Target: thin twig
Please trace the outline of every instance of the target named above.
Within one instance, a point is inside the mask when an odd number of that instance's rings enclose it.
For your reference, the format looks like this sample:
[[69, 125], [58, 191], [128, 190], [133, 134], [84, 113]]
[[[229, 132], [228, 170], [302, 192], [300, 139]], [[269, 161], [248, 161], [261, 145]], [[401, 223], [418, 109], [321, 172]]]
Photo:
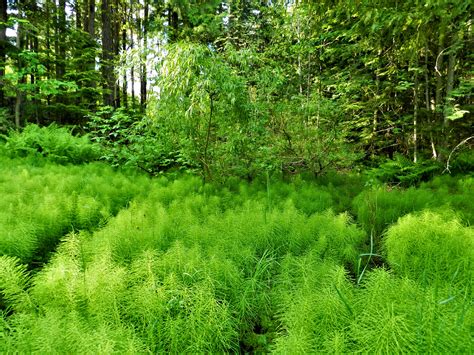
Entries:
[[448, 173], [452, 173], [451, 172], [449, 168], [450, 168], [450, 160], [452, 156], [453, 153], [462, 145], [466, 143], [471, 139], [474, 138], [474, 136], [470, 136], [462, 141], [457, 145], [456, 146], [451, 152], [448, 157], [446, 164], [446, 168], [444, 169], [443, 174], [447, 171]]

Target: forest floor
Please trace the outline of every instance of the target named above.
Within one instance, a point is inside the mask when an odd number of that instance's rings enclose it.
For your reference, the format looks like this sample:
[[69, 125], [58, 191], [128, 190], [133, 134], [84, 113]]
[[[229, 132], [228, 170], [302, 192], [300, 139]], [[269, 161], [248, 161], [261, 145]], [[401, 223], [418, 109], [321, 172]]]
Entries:
[[235, 180], [225, 185], [203, 184], [201, 179], [191, 176], [151, 178], [136, 173], [120, 172], [100, 163], [72, 166], [21, 159], [0, 158], [0, 352], [96, 353], [123, 352], [272, 352], [297, 353], [320, 352], [337, 353], [358, 351], [380, 353], [409, 352], [429, 352], [472, 353], [474, 236], [472, 227], [474, 192], [473, 176], [441, 176], [414, 188], [368, 186], [361, 176], [331, 174], [316, 181], [308, 181], [297, 177], [290, 182], [272, 180], [250, 183]]

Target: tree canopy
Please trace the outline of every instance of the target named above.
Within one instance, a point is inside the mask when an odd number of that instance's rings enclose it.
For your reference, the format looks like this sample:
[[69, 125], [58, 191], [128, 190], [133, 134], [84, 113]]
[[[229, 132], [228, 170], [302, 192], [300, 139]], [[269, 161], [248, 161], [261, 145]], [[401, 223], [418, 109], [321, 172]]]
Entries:
[[426, 161], [445, 163], [453, 149], [461, 142], [472, 144], [473, 76], [472, 2], [448, 0], [416, 1], [364, 0], [360, 1], [154, 0], [127, 1], [123, 0], [0, 0], [0, 129], [19, 128], [29, 123], [71, 125], [92, 133], [97, 141], [110, 148], [108, 157], [119, 165], [132, 162], [154, 173], [174, 167], [198, 170], [206, 177], [235, 175], [251, 179], [264, 171], [324, 173], [328, 168], [347, 169], [358, 163], [377, 165], [389, 159], [417, 164]]

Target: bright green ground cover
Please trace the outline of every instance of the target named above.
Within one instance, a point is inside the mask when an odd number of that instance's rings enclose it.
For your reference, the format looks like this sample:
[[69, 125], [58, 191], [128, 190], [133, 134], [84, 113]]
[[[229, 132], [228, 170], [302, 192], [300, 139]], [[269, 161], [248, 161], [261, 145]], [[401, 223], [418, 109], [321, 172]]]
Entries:
[[[395, 353], [404, 352], [427, 352], [473, 353], [472, 332], [474, 324], [472, 277], [474, 258], [474, 234], [471, 226], [473, 179], [444, 177], [414, 189], [364, 188], [359, 178], [333, 176], [317, 183], [303, 181], [244, 184], [236, 181], [225, 186], [203, 185], [200, 179], [188, 177], [147, 179], [116, 172], [102, 165], [60, 166], [45, 162], [37, 166], [2, 157], [0, 183], [0, 352], [84, 353], [135, 352], [214, 352], [269, 351], [280, 353], [343, 352]], [[55, 251], [45, 266], [29, 271], [31, 261], [54, 247]]]
[[128, 176], [115, 172], [110, 168], [102, 164], [93, 164], [81, 166], [65, 166], [55, 165], [38, 159], [35, 166], [19, 160], [0, 157], [0, 254], [18, 257], [24, 262], [30, 262], [34, 259], [40, 260], [46, 257], [48, 252], [56, 245], [64, 234], [74, 229], [91, 230], [104, 223], [110, 216], [115, 214], [142, 190], [140, 184], [147, 179], [136, 176]]

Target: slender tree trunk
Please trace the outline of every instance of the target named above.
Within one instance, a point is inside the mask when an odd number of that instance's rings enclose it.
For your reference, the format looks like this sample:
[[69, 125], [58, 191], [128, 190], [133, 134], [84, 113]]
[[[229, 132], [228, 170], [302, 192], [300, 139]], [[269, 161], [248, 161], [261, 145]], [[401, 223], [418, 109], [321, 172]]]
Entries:
[[431, 104], [430, 85], [429, 77], [428, 56], [428, 45], [426, 42], [424, 50], [424, 76], [425, 86], [424, 90], [425, 96], [425, 107], [427, 111], [428, 115], [430, 115], [431, 108]]
[[[131, 89], [132, 103], [132, 107], [135, 107], [135, 67], [132, 63], [132, 65], [130, 73]], [[135, 45], [134, 38], [134, 32], [133, 30], [134, 26], [132, 25], [130, 27], [130, 49], [133, 51]], [[133, 4], [133, 0], [130, 0], [130, 15], [129, 22], [133, 25], [134, 20], [133, 13], [134, 9]]]
[[205, 143], [203, 155], [203, 168], [205, 174], [204, 179], [207, 178], [211, 179], [211, 172], [209, 159], [208, 154], [210, 143], [212, 124], [213, 115], [214, 109], [214, 96], [213, 94], [209, 94], [210, 106], [209, 116], [207, 126]]
[[169, 38], [170, 42], [174, 42], [177, 41], [178, 37], [179, 23], [179, 16], [177, 12], [175, 10], [172, 5], [169, 5], [168, 10], [168, 18]]
[[[95, 23], [96, 5], [95, 0], [83, 0], [84, 15], [83, 18], [83, 29], [87, 34], [84, 43], [83, 49], [88, 55], [84, 63], [84, 70], [89, 73], [93, 73], [95, 70], [95, 32]], [[83, 102], [86, 102], [89, 108], [93, 110], [97, 103], [97, 98], [96, 94], [93, 94], [93, 89], [97, 87], [97, 82], [91, 78], [89, 74], [83, 84], [86, 88], [90, 88], [90, 90], [82, 96]]]
[[[444, 114], [444, 120], [443, 125], [444, 137], [447, 138], [446, 130], [449, 124], [448, 114], [449, 114], [450, 103], [451, 93], [453, 89], [454, 84], [455, 66], [456, 57], [455, 56], [454, 50], [450, 50], [448, 57], [447, 75], [446, 86], [445, 101]], [[454, 46], [454, 39], [453, 44]]]
[[143, 50], [144, 54], [142, 58], [141, 64], [140, 83], [140, 101], [141, 109], [143, 112], [146, 108], [147, 96], [147, 68], [148, 34], [148, 29], [147, 31], [148, 23], [149, 9], [149, 5], [147, 0], [145, 0], [144, 16], [143, 23]]
[[7, 0], [0, 0], [0, 106], [6, 106], [4, 89], [5, 85], [3, 82], [4, 81], [6, 61], [6, 45], [7, 41], [6, 32], [6, 27], [5, 23], [6, 23], [8, 19], [7, 6]]
[[[130, 73], [131, 89], [132, 103], [132, 107], [136, 106], [135, 105], [136, 98], [135, 89], [135, 67], [132, 63], [132, 65]], [[134, 35], [132, 27], [130, 30], [130, 49], [133, 50], [134, 48]]]
[[418, 154], [418, 132], [417, 132], [419, 105], [418, 97], [419, 85], [418, 79], [418, 75], [415, 71], [414, 78], [414, 88], [413, 92], [414, 96], [413, 95], [414, 105], [413, 127], [413, 162], [417, 164]]
[[[430, 126], [433, 124], [433, 113], [435, 108], [432, 104], [431, 100], [430, 85], [429, 77], [428, 72], [429, 74], [428, 57], [428, 43], [425, 43], [424, 58], [424, 70], [425, 92], [425, 106]], [[432, 159], [436, 160], [438, 155], [437, 152], [432, 130], [430, 128], [430, 143], [432, 154]]]
[[[23, 97], [23, 92], [17, 87], [16, 91], [15, 114], [15, 124], [18, 129], [21, 125]], [[20, 21], [17, 28], [17, 34], [16, 43], [18, 51], [22, 51], [24, 49], [23, 32], [23, 26]], [[19, 56], [17, 64], [18, 71], [21, 72], [23, 65], [22, 60]], [[19, 78], [19, 84], [23, 84], [26, 82], [24, 76]], [[19, 10], [18, 17], [21, 18], [21, 5], [22, 4], [18, 3]]]
[[[122, 81], [122, 102], [125, 108], [128, 108], [128, 99], [127, 88], [128, 86], [127, 73], [128, 72], [124, 71]], [[124, 53], [127, 51], [127, 32], [125, 26], [125, 20], [124, 20], [122, 32], [122, 49]]]
[[444, 34], [441, 34], [439, 39], [438, 48], [438, 53], [435, 65], [437, 81], [436, 79], [435, 105], [435, 112], [437, 116], [442, 111], [441, 109], [443, 105], [443, 88], [444, 86], [442, 73], [444, 64], [444, 56], [443, 52], [444, 48], [443, 49], [444, 43]]
[[[434, 124], [433, 126], [438, 128], [438, 132], [440, 132], [439, 128], [441, 125], [441, 133], [443, 129], [443, 96], [444, 82], [443, 78], [444, 64], [444, 56], [443, 52], [444, 50], [445, 26], [441, 26], [440, 30], [440, 34], [438, 42], [438, 53], [435, 64], [435, 68], [437, 77], [436, 82], [435, 101], [434, 120]], [[437, 142], [442, 141], [442, 137], [438, 137]], [[440, 155], [437, 155], [437, 159], [441, 159]]]
[[[32, 104], [34, 109], [34, 113], [35, 119], [37, 124], [39, 124], [39, 112], [41, 105], [39, 98], [38, 100], [39, 94], [39, 86], [35, 85], [39, 78], [37, 77], [38, 73], [32, 72], [30, 75], [30, 83], [33, 89], [33, 93]], [[39, 42], [38, 38], [39, 34], [37, 30], [30, 31], [28, 36], [29, 38], [29, 50], [34, 53], [39, 54]], [[39, 13], [39, 10], [36, 2], [34, 0], [30, 5], [31, 12], [29, 12], [29, 16], [35, 17], [34, 16]], [[36, 21], [33, 17], [30, 22]]]
[[82, 5], [81, 0], [75, 0], [74, 5], [74, 9], [76, 17], [76, 27], [78, 30], [82, 28], [82, 22], [83, 24], [82, 15]]
[[84, 32], [88, 32], [92, 39], [95, 35], [95, 13], [96, 7], [95, 0], [85, 0], [85, 4], [87, 5], [87, 16], [85, 16]]
[[58, 26], [56, 36], [57, 34], [57, 45], [56, 60], [57, 58], [56, 75], [57, 79], [61, 79], [64, 77], [66, 69], [66, 42], [64, 39], [66, 32], [66, 0], [59, 0], [59, 5], [57, 13], [57, 22]]
[[[46, 61], [45, 65], [46, 69], [46, 77], [47, 79], [51, 79], [53, 77], [52, 73], [51, 56], [51, 40], [50, 42], [51, 34], [51, 26], [50, 28], [51, 20], [51, 4], [50, 0], [46, 0], [45, 4], [46, 22], [46, 34], [45, 38], [46, 54]], [[51, 99], [49, 95], [46, 98], [48, 108], [49, 107], [51, 103]]]
[[[114, 58], [118, 58], [120, 51], [120, 27], [121, 23], [120, 12], [120, 7], [119, 0], [115, 0], [113, 6], [114, 11], [113, 14], [113, 40], [114, 54]], [[120, 95], [121, 91], [119, 80], [114, 80], [114, 107], [117, 108], [121, 106], [121, 99]]]
[[[376, 98], [375, 106], [372, 119], [372, 125], [371, 146], [372, 154], [375, 154], [375, 149], [377, 132], [379, 124], [379, 109], [377, 100]], [[380, 78], [376, 70], [375, 72], [375, 86], [376, 84], [375, 91], [377, 96], [379, 95], [380, 89]], [[382, 50], [380, 48], [378, 51], [379, 58], [382, 54]]]
[[114, 106], [114, 89], [115, 83], [113, 71], [113, 59], [114, 47], [112, 33], [112, 21], [111, 23], [112, 8], [109, 0], [102, 0], [101, 10], [102, 24], [102, 56], [101, 65], [103, 80], [103, 104], [109, 106]]

